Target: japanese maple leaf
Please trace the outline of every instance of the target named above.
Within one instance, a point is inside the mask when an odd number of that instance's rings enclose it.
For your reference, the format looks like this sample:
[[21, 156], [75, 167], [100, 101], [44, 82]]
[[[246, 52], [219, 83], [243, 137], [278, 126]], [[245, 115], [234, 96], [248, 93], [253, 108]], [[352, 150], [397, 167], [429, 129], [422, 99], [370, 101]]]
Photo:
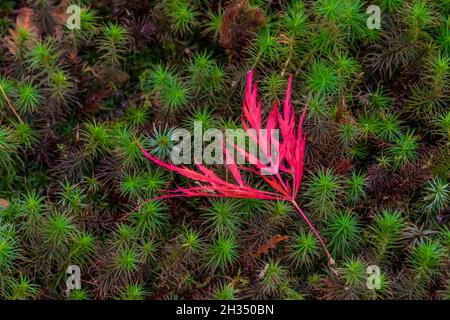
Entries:
[[[262, 121], [262, 110], [261, 101], [257, 101], [257, 84], [253, 84], [253, 72], [249, 71], [247, 79], [243, 108], [242, 123], [249, 137], [255, 141], [266, 159], [264, 161], [256, 155], [246, 151], [235, 144], [231, 146], [243, 156], [250, 165], [238, 165], [235, 161], [227, 162], [228, 168], [234, 179], [233, 183], [220, 177], [219, 174], [194, 159], [197, 171], [182, 165], [175, 165], [161, 160], [147, 152], [136, 140], [145, 156], [157, 165], [179, 174], [194, 181], [196, 185], [188, 188], [178, 187], [173, 190], [169, 190], [163, 195], [149, 201], [166, 198], [181, 197], [195, 197], [202, 196], [209, 197], [244, 198], [270, 200], [283, 200], [291, 202], [318, 239], [329, 260], [330, 264], [335, 264], [322, 239], [308, 218], [295, 201], [301, 184], [303, 171], [303, 163], [306, 139], [303, 133], [302, 126], [306, 111], [305, 107], [296, 125], [294, 110], [291, 101], [291, 92], [292, 74], [289, 78], [281, 113], [277, 101], [270, 112], [264, 128]], [[243, 171], [258, 176], [267, 184], [269, 191], [257, 189], [246, 183], [242, 175]], [[268, 134], [275, 129], [279, 130], [279, 139], [275, 138]], [[273, 157], [270, 148], [274, 146], [278, 147], [277, 158]], [[223, 145], [225, 154], [229, 156], [231, 151], [228, 146]], [[273, 172], [272, 164], [277, 164], [279, 171]], [[268, 176], [261, 172], [269, 172]]]

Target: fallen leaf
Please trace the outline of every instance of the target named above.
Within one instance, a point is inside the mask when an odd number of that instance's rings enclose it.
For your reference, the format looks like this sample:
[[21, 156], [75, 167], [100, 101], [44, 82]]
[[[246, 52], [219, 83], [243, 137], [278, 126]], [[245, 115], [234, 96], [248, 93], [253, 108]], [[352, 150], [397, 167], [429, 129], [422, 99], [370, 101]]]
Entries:
[[[292, 84], [292, 75], [290, 75], [287, 85], [285, 97], [279, 109], [279, 101], [276, 101], [265, 122], [263, 121], [262, 112], [263, 108], [257, 92], [257, 83], [253, 81], [253, 70], [247, 74], [247, 81], [243, 105], [242, 125], [251, 139], [260, 147], [259, 155], [246, 150], [235, 144], [230, 146], [224, 145], [224, 152], [228, 159], [234, 159], [230, 156], [230, 150], [235, 150], [241, 154], [250, 165], [244, 165], [238, 164], [234, 161], [227, 162], [229, 172], [233, 175], [235, 182], [226, 181], [212, 168], [208, 168], [194, 158], [196, 169], [163, 161], [152, 155], [135, 139], [137, 144], [147, 158], [155, 164], [199, 183], [191, 187], [178, 187], [173, 190], [168, 190], [162, 195], [145, 202], [150, 202], [155, 200], [179, 197], [207, 197], [214, 196], [228, 198], [245, 198], [265, 200], [285, 200], [293, 204], [297, 211], [318, 239], [329, 260], [333, 261], [331, 255], [321, 237], [308, 218], [298, 205], [296, 201], [302, 180], [306, 138], [303, 131], [303, 123], [306, 113], [306, 105], [302, 111], [298, 120], [291, 102]], [[242, 174], [246, 172], [257, 176], [270, 187], [269, 191], [250, 186]], [[271, 133], [276, 128], [280, 133], [279, 137], [273, 137]], [[279, 149], [275, 157], [272, 153], [272, 145]], [[264, 161], [261, 153], [266, 157]], [[265, 124], [265, 130], [261, 130]]]
[[34, 29], [38, 30], [37, 26], [33, 23], [33, 21], [35, 13], [33, 9], [27, 7], [23, 7], [17, 10], [18, 14], [16, 18], [16, 26], [21, 27], [29, 30]]
[[270, 250], [275, 248], [279, 242], [286, 241], [290, 238], [287, 236], [283, 236], [279, 234], [278, 234], [273, 237], [266, 243], [260, 246], [252, 255], [258, 258], [263, 254], [268, 254]]
[[4, 208], [2, 209], [7, 209], [9, 205], [9, 201], [5, 199], [1, 198], [0, 199], [0, 207]]

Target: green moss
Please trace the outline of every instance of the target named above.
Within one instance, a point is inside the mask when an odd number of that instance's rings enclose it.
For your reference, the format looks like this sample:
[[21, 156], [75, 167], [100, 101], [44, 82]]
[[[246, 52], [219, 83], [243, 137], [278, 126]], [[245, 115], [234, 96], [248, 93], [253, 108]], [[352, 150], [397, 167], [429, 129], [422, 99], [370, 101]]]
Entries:
[[[379, 0], [371, 2], [357, 0], [229, 1], [170, 0], [144, 1], [74, 1], [80, 8], [80, 29], [62, 25], [56, 1], [39, 0], [25, 5], [25, 1], [1, 1], [0, 36], [3, 40], [0, 55], [0, 300], [60, 299], [224, 299], [447, 299], [449, 290], [447, 278], [449, 181], [450, 0]], [[178, 141], [172, 139], [176, 129], [193, 130], [196, 121], [205, 129], [243, 129], [242, 120], [248, 70], [252, 69], [262, 113], [261, 129], [268, 127], [267, 117], [275, 104], [284, 116], [287, 79], [292, 75], [291, 98], [296, 123], [306, 109], [301, 132], [284, 122], [280, 141], [303, 134], [305, 139], [300, 190], [272, 200], [253, 199], [250, 187], [269, 193], [293, 182], [288, 165], [301, 149], [284, 150], [278, 174], [260, 177], [258, 166], [240, 170], [243, 181], [238, 199], [212, 197], [206, 181], [186, 178], [146, 158], [141, 148], [152, 156], [171, 164], [171, 154]], [[238, 180], [228, 166], [185, 164], [181, 170], [192, 177], [201, 170], [227, 193]], [[78, 265], [82, 272], [82, 288], [63, 294], [68, 265]], [[368, 29], [368, 4], [381, 8], [381, 29]], [[380, 289], [367, 289], [367, 266], [380, 266]], [[198, 190], [206, 196], [179, 198], [174, 190]], [[336, 263], [329, 266], [319, 235]], [[227, 182], [219, 184], [211, 171]], [[304, 215], [291, 204], [294, 198]], [[279, 127], [282, 116], [272, 120]]]

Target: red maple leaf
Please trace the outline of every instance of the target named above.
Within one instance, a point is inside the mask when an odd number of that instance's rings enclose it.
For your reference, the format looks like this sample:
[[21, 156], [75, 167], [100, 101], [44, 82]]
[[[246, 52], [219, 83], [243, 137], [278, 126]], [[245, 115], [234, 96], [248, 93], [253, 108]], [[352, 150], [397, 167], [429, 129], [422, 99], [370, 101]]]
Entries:
[[[235, 182], [230, 182], [223, 179], [215, 172], [194, 159], [195, 164], [198, 170], [194, 170], [182, 165], [176, 165], [165, 162], [153, 156], [143, 148], [136, 139], [136, 142], [146, 157], [159, 166], [166, 168], [196, 182], [196, 186], [186, 188], [178, 187], [173, 190], [169, 190], [163, 195], [148, 201], [159, 199], [179, 197], [195, 197], [199, 196], [233, 198], [245, 198], [269, 200], [283, 200], [291, 202], [316, 236], [321, 244], [331, 264], [335, 264], [322, 239], [308, 218], [295, 201], [301, 184], [303, 171], [303, 161], [306, 141], [303, 131], [302, 126], [306, 111], [306, 106], [300, 117], [298, 125], [296, 125], [295, 114], [291, 101], [291, 92], [292, 74], [289, 78], [281, 113], [279, 109], [277, 100], [269, 115], [264, 129], [262, 122], [262, 112], [261, 101], [257, 101], [257, 84], [253, 84], [253, 74], [251, 70], [247, 76], [247, 82], [243, 107], [242, 123], [250, 138], [256, 142], [266, 157], [265, 162], [258, 156], [244, 150], [235, 144], [231, 145], [250, 163], [246, 166], [237, 164], [233, 161], [227, 164], [230, 171], [234, 178]], [[261, 178], [267, 185], [271, 191], [259, 190], [247, 184], [243, 178], [241, 171], [249, 172]], [[277, 139], [268, 134], [275, 129], [279, 129], [281, 139]], [[276, 159], [270, 152], [270, 147], [277, 146], [279, 150]], [[261, 172], [270, 172], [273, 164], [277, 164], [279, 171], [272, 171], [272, 175], [266, 175]], [[224, 145], [224, 151], [228, 157], [231, 151]]]

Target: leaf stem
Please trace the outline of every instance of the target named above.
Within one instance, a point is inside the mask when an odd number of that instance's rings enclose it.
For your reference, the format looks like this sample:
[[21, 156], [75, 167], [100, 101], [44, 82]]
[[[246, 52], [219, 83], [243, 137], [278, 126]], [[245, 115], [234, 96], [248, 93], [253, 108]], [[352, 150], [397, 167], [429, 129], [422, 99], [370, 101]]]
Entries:
[[313, 232], [319, 241], [325, 252], [328, 258], [329, 264], [332, 265], [335, 263], [335, 262], [328, 250], [324, 242], [320, 236], [305, 214], [300, 208], [296, 202], [295, 200], [291, 200], [291, 202], [295, 207], [305, 221]]
[[19, 121], [19, 122], [23, 124], [24, 123], [21, 118], [17, 112], [9, 99], [4, 91], [2, 86], [0, 86], [0, 90], [7, 104], [13, 113]]

